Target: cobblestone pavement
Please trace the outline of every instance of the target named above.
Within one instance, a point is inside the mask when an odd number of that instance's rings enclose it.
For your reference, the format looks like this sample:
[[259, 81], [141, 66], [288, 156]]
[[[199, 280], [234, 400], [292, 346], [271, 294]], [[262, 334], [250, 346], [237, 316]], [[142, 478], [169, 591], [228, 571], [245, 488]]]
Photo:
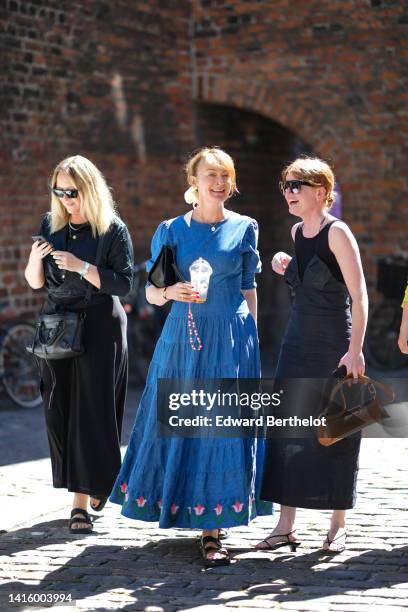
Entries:
[[[0, 610], [38, 610], [47, 608], [46, 598], [71, 596], [72, 602], [61, 609], [97, 610], [196, 611], [252, 610], [259, 609], [368, 612], [395, 612], [408, 609], [408, 522], [406, 512], [408, 497], [408, 439], [365, 439], [362, 444], [357, 507], [348, 513], [348, 545], [346, 551], [336, 556], [329, 556], [319, 549], [327, 531], [329, 512], [299, 510], [298, 532], [303, 544], [295, 554], [283, 549], [279, 552], [257, 552], [252, 547], [271, 530], [277, 517], [256, 519], [249, 527], [233, 529], [227, 542], [233, 552], [233, 563], [227, 567], [204, 569], [201, 564], [196, 538], [198, 532], [183, 530], [158, 530], [155, 525], [131, 521], [120, 516], [117, 506], [107, 505], [101, 516], [95, 516], [95, 533], [89, 536], [71, 536], [67, 531], [70, 497], [65, 491], [51, 489], [49, 460], [45, 458], [27, 462], [13, 463], [0, 468], [1, 520], [0, 549]], [[11, 600], [20, 594], [20, 602]]]

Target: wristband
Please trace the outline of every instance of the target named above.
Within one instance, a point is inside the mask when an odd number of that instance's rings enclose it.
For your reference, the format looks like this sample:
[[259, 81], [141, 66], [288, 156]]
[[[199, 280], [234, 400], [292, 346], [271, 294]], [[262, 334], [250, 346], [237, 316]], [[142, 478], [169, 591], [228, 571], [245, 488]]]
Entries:
[[82, 267], [79, 272], [78, 272], [82, 279], [88, 272], [91, 264], [87, 262], [84, 262]]

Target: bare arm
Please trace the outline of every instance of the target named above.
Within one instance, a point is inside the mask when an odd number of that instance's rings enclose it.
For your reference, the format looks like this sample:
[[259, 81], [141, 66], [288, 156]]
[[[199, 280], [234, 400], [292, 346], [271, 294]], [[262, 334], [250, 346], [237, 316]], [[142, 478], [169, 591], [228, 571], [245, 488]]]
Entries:
[[408, 354], [408, 300], [403, 307], [403, 311], [402, 318], [399, 335], [398, 344], [400, 349], [403, 354]]
[[27, 265], [25, 269], [25, 278], [32, 289], [39, 289], [43, 287], [45, 283], [45, 278], [43, 264], [43, 258], [51, 252], [53, 248], [49, 243], [37, 241], [33, 243]]
[[[273, 271], [280, 275], [284, 275], [286, 269], [290, 262], [292, 258], [291, 256], [284, 252], [277, 252], [273, 257], [271, 264]], [[291, 235], [293, 242], [295, 239], [295, 234], [296, 230], [300, 223], [296, 223], [291, 229]]]
[[256, 324], [257, 320], [257, 292], [255, 288], [253, 289], [241, 290], [243, 295], [247, 302], [249, 310], [255, 321]]
[[339, 365], [345, 365], [348, 373], [352, 373], [354, 378], [365, 373], [365, 365], [362, 350], [367, 321], [368, 307], [368, 298], [358, 245], [351, 231], [346, 224], [338, 222], [329, 229], [329, 245], [337, 260], [352, 301], [352, 333], [348, 351], [340, 360]]
[[152, 285], [148, 286], [146, 289], [146, 298], [149, 303], [159, 306], [162, 306], [170, 300], [186, 302], [195, 302], [198, 296], [197, 292], [190, 283], [184, 283], [180, 282], [167, 287], [165, 293], [163, 288], [158, 288]]

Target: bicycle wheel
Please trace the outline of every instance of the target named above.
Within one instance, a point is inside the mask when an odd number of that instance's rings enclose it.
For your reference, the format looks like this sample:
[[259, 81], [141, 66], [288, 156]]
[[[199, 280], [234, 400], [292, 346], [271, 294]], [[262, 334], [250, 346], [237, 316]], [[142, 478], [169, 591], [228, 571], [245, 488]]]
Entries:
[[4, 327], [4, 334], [0, 341], [0, 373], [5, 390], [12, 401], [20, 407], [29, 408], [36, 408], [43, 402], [39, 390], [39, 376], [35, 360], [25, 349], [26, 345], [32, 340], [35, 331], [35, 327], [31, 324], [26, 322], [12, 322]]
[[399, 329], [401, 317], [401, 310], [399, 301], [390, 298], [386, 298], [375, 306], [369, 318], [366, 337], [365, 351], [369, 364], [375, 367], [388, 370], [401, 368], [408, 364], [408, 357], [401, 352], [398, 346]]

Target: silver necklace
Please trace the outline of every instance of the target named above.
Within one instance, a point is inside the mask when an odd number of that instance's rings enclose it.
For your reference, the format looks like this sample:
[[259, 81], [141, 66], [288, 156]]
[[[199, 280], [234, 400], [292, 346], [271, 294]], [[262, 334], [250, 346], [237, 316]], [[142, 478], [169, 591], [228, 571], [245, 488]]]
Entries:
[[69, 220], [69, 226], [72, 231], [78, 231], [83, 227], [89, 223], [87, 222], [83, 223], [78, 225], [78, 227], [73, 227], [73, 226]]
[[83, 227], [89, 223], [87, 222], [81, 224], [77, 227], [76, 228], [72, 226], [71, 222], [69, 221], [68, 223], [70, 231], [70, 235], [74, 241], [75, 240], [77, 239], [77, 235], [76, 232], [77, 232]]
[[[216, 230], [216, 226], [223, 221], [228, 217], [227, 211], [224, 211], [224, 217], [223, 217], [220, 219], [211, 223], [207, 223], [207, 222], [201, 220], [200, 222], [210, 226], [211, 231], [213, 232]], [[199, 221], [199, 219], [194, 219], [197, 221]], [[196, 206], [195, 209], [193, 210], [196, 210]]]

